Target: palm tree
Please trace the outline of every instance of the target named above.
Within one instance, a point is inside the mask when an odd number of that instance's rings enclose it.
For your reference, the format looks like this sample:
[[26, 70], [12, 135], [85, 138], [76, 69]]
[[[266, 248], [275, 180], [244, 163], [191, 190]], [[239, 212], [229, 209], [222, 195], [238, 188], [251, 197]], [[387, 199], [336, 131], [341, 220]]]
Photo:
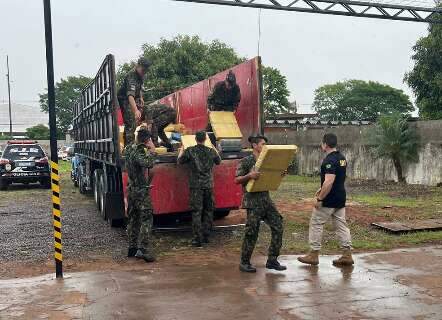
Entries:
[[419, 157], [420, 139], [415, 128], [414, 127], [410, 127], [405, 116], [399, 113], [395, 113], [393, 114], [380, 116], [376, 124], [370, 133], [369, 140], [371, 144], [375, 146], [374, 153], [376, 158], [390, 159], [392, 161], [397, 173], [398, 181], [404, 184], [405, 180], [403, 173], [404, 164], [408, 163], [419, 162]]

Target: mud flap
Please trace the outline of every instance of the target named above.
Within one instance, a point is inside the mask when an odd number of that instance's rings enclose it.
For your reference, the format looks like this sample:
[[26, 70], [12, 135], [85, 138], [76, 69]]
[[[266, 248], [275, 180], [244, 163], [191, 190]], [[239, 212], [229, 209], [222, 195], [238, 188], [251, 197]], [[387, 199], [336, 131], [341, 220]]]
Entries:
[[125, 217], [125, 211], [123, 198], [123, 194], [119, 192], [108, 192], [103, 195], [105, 198], [105, 206], [106, 218], [109, 220], [115, 220], [124, 219]]

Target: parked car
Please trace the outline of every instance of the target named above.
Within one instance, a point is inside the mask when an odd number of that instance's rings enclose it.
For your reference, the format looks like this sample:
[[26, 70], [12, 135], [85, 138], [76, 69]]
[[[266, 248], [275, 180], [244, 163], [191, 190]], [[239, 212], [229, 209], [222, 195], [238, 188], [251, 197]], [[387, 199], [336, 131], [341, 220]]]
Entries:
[[8, 142], [0, 159], [0, 190], [5, 190], [12, 183], [22, 183], [26, 184], [34, 182], [40, 182], [40, 184], [46, 188], [51, 188], [50, 170], [47, 156], [41, 146], [36, 141], [22, 140], [13, 140]]

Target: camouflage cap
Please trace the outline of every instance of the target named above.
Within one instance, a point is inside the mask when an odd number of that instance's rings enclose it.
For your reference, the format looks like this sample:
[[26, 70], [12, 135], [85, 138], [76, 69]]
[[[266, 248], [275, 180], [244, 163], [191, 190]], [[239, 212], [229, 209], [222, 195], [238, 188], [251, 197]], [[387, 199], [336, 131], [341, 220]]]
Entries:
[[226, 79], [229, 83], [233, 84], [236, 83], [236, 77], [232, 70], [230, 70], [226, 77]]
[[148, 59], [144, 57], [140, 57], [137, 62], [137, 66], [138, 65], [142, 67], [147, 70], [151, 65], [151, 63]]
[[267, 143], [268, 142], [268, 138], [263, 135], [259, 134], [255, 134], [257, 135], [253, 135], [249, 136], [248, 141], [248, 142], [252, 144], [253, 143], [257, 143], [261, 140], [263, 140]]
[[150, 139], [151, 139], [152, 136], [150, 132], [147, 128], [143, 126], [137, 132], [137, 139], [138, 143], [144, 143]]

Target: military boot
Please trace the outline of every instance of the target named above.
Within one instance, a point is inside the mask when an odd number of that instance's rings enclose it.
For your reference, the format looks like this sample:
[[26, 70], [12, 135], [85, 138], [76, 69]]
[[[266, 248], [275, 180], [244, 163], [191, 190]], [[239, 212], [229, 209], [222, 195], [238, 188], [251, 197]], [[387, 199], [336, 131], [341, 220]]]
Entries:
[[147, 262], [154, 262], [155, 260], [155, 258], [153, 254], [148, 250], [142, 249], [138, 249], [135, 255], [136, 258], [140, 259], [144, 259], [146, 263]]
[[303, 263], [313, 265], [317, 265], [319, 264], [319, 260], [318, 255], [319, 257], [319, 251], [317, 250], [311, 250], [308, 255], [300, 257], [297, 258], [297, 260]]
[[266, 264], [266, 268], [269, 269], [273, 269], [277, 271], [283, 271], [287, 269], [287, 267], [280, 264], [277, 259], [276, 257], [269, 257]]
[[239, 270], [243, 272], [251, 273], [255, 273], [256, 272], [256, 268], [249, 263], [251, 262], [245, 263], [241, 262], [239, 266]]
[[354, 260], [352, 259], [351, 250], [349, 249], [345, 249], [341, 257], [335, 260], [332, 261], [333, 265], [338, 266], [350, 266], [354, 264]]
[[135, 256], [137, 252], [137, 248], [130, 248], [128, 249], [128, 253], [127, 257], [132, 258], [130, 257], [135, 257]]
[[191, 241], [191, 245], [194, 247], [201, 248], [202, 246], [202, 244], [200, 240], [198, 239], [194, 239]]

